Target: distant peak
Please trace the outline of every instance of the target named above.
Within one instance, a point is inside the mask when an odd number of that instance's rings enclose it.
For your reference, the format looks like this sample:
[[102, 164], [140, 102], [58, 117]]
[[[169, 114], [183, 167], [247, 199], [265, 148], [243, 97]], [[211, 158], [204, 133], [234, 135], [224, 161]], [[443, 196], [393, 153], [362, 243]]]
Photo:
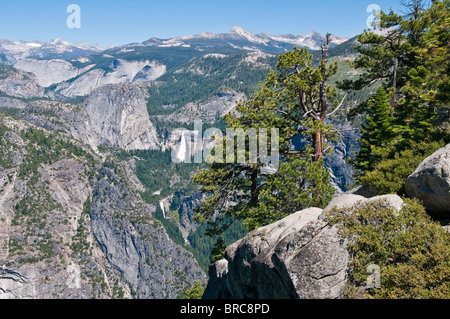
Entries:
[[236, 32], [240, 32], [245, 31], [242, 27], [238, 26], [234, 26], [232, 29], [232, 31]]
[[315, 35], [319, 35], [322, 36], [321, 34], [313, 30], [312, 29], [309, 33], [305, 34], [305, 36], [310, 37]]
[[241, 27], [239, 26], [234, 26], [231, 31], [231, 33], [236, 33], [243, 36], [250, 35], [254, 34], [253, 33], [249, 31], [247, 31]]
[[51, 41], [50, 42], [54, 44], [67, 44], [69, 43], [65, 41], [61, 38], [57, 38]]
[[246, 39], [251, 42], [258, 43], [266, 45], [266, 39], [261, 38], [252, 32], [245, 30], [241, 27], [240, 26], [236, 26], [227, 34], [235, 38], [237, 37]]

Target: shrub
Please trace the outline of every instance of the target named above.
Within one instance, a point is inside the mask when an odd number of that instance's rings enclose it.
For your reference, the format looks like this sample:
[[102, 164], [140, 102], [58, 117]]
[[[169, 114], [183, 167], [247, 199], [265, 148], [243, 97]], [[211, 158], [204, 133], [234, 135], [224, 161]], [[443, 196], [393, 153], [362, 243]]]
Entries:
[[444, 142], [416, 143], [411, 142], [408, 149], [395, 153], [393, 158], [386, 158], [380, 161], [376, 166], [374, 170], [365, 172], [364, 174], [358, 177], [358, 182], [362, 185], [367, 186], [373, 189], [379, 194], [398, 194], [402, 196], [405, 195], [405, 182], [409, 175], [413, 173], [418, 166], [424, 159], [432, 154], [440, 148], [444, 146]]
[[182, 299], [201, 299], [203, 295], [204, 291], [204, 288], [201, 282], [200, 281], [196, 281], [192, 287], [186, 290], [184, 294], [181, 298]]
[[329, 218], [332, 223], [339, 223], [342, 234], [349, 239], [349, 249], [351, 256], [351, 267], [350, 286], [357, 287], [363, 286], [368, 277], [367, 268], [370, 264], [380, 266], [381, 276], [381, 287], [367, 290], [364, 297], [382, 299], [398, 299], [402, 298], [415, 299], [429, 298], [436, 299], [450, 298], [450, 234], [446, 233], [438, 222], [433, 221], [427, 214], [423, 206], [416, 200], [405, 200], [405, 205], [399, 213], [380, 202], [356, 209], [352, 212], [339, 212], [335, 210], [330, 213]]

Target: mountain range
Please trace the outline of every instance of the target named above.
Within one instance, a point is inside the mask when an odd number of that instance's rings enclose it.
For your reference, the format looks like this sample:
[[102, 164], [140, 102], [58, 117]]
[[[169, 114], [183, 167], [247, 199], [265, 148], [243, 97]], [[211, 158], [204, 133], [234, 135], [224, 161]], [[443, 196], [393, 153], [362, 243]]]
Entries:
[[[141, 43], [133, 43], [115, 47], [103, 47], [97, 44], [91, 44], [84, 42], [74, 43], [70, 43], [59, 38], [47, 42], [35, 41], [20, 41], [0, 40], [0, 62], [6, 64], [13, 65], [19, 61], [26, 58], [43, 59], [73, 59], [95, 54], [104, 51], [111, 53], [115, 52], [120, 53], [132, 52], [139, 47], [154, 47], [165, 48], [170, 47], [193, 48], [199, 51], [209, 51], [213, 48], [217, 48], [252, 51], [260, 51], [270, 53], [280, 53], [292, 49], [293, 46], [302, 47], [307, 47], [312, 50], [319, 50], [325, 39], [325, 35], [312, 31], [303, 35], [294, 35], [290, 34], [278, 35], [272, 35], [264, 33], [259, 34], [255, 34], [236, 25], [230, 32], [217, 34], [206, 32], [195, 35], [180, 36], [168, 39], [152, 38]], [[337, 46], [348, 40], [348, 38], [334, 35], [332, 35], [331, 47]]]
[[4, 39], [0, 41], [0, 62], [6, 64], [13, 65], [20, 60], [28, 58], [43, 59], [57, 59], [59, 58], [64, 59], [77, 58], [94, 54], [108, 49], [96, 44], [91, 44], [84, 42], [73, 44], [58, 38], [47, 42], [35, 41], [13, 41]]
[[[273, 53], [292, 49], [293, 46], [302, 47], [307, 47], [312, 50], [319, 50], [325, 39], [325, 35], [312, 31], [304, 35], [294, 35], [290, 34], [278, 35], [272, 35], [264, 33], [259, 34], [255, 34], [236, 25], [230, 32], [226, 33], [217, 34], [205, 32], [192, 36], [182, 36], [164, 40], [153, 38], [142, 43], [142, 45], [164, 47], [193, 47], [199, 49], [206, 49], [212, 45], [219, 47], [229, 47], [237, 49], [241, 49], [251, 51], [260, 51]], [[332, 47], [343, 43], [349, 39], [347, 38], [333, 35], [331, 43]]]
[[[168, 39], [162, 39], [152, 38], [141, 43], [133, 43], [121, 46], [107, 48], [82, 42], [74, 44], [58, 39], [47, 42], [36, 41], [32, 42], [0, 40], [0, 62], [6, 65], [12, 66], [16, 69], [34, 75], [36, 84], [43, 88], [47, 88], [65, 97], [85, 96], [97, 87], [108, 84], [121, 83], [132, 83], [154, 81], [168, 72], [175, 71], [193, 59], [204, 56], [214, 57], [257, 52], [274, 55], [290, 50], [295, 46], [300, 47], [307, 46], [311, 51], [318, 50], [325, 40], [325, 36], [313, 31], [304, 35], [295, 35], [289, 34], [281, 35], [255, 34], [237, 26], [227, 33], [215, 34], [205, 32], [191, 36], [181, 36]], [[347, 41], [347, 38], [332, 35], [331, 47], [335, 47]]]

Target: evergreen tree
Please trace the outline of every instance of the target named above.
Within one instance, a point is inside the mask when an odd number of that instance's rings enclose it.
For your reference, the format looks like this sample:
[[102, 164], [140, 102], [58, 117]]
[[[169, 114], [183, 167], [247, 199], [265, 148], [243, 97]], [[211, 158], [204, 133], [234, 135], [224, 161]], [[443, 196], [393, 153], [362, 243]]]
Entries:
[[211, 256], [210, 263], [213, 263], [223, 258], [223, 253], [226, 248], [225, 242], [222, 236], [218, 236], [215, 244], [211, 252]]
[[[260, 145], [262, 128], [270, 132], [272, 128], [279, 128], [278, 140], [274, 140], [271, 134], [267, 134], [267, 152], [278, 151], [280, 163], [277, 172], [267, 173], [270, 168], [261, 159], [265, 152], [259, 148], [253, 154], [247, 149], [241, 154], [236, 150], [231, 156], [234, 160], [224, 163], [219, 161], [210, 163], [208, 168], [195, 174], [193, 180], [200, 185], [201, 191], [209, 194], [206, 200], [197, 210], [197, 221], [210, 223], [212, 227], [208, 235], [216, 235], [222, 233], [228, 225], [220, 222], [228, 218], [243, 220], [249, 231], [280, 219], [304, 208], [312, 206], [324, 207], [332, 197], [334, 190], [330, 183], [328, 170], [323, 167], [323, 159], [329, 147], [324, 143], [333, 137], [333, 127], [324, 123], [331, 105], [337, 105], [335, 87], [327, 86], [327, 80], [337, 72], [337, 63], [327, 64], [327, 54], [330, 38], [329, 34], [322, 50], [322, 59], [314, 66], [313, 56], [305, 48], [289, 51], [279, 57], [276, 70], [272, 70], [268, 75], [265, 84], [261, 83], [259, 91], [246, 100], [239, 103], [235, 112], [226, 116], [228, 127], [236, 130], [240, 129], [246, 131], [254, 129], [256, 133], [253, 137], [245, 136], [245, 145], [248, 146], [252, 139]], [[219, 142], [220, 147], [215, 150], [214, 155], [225, 154], [225, 142], [238, 140], [236, 135], [228, 135]], [[305, 140], [305, 147], [300, 150], [292, 150], [292, 140], [301, 134]], [[240, 154], [245, 156], [245, 163], [235, 161]], [[253, 156], [259, 160], [251, 162], [249, 159]]]
[[385, 148], [392, 137], [392, 134], [389, 97], [384, 88], [380, 86], [375, 94], [368, 102], [367, 121], [362, 128], [363, 129], [361, 137], [359, 141], [360, 150], [353, 161], [355, 168], [362, 171], [369, 171], [373, 170], [382, 157], [385, 152]]
[[[363, 136], [361, 140], [361, 151], [354, 162], [356, 168], [360, 170], [359, 183], [372, 187], [381, 192], [393, 192], [404, 193], [404, 181], [415, 168], [404, 161], [404, 155], [408, 154], [419, 162], [450, 140], [450, 132], [445, 132], [439, 127], [435, 125], [438, 112], [449, 107], [448, 91], [448, 29], [450, 0], [434, 1], [428, 9], [423, 0], [410, 0], [404, 3], [406, 14], [401, 16], [392, 11], [388, 14], [380, 13], [380, 29], [368, 30], [358, 37], [360, 45], [355, 48], [359, 55], [351, 65], [362, 71], [360, 78], [354, 81], [348, 80], [342, 82], [340, 87], [346, 90], [358, 90], [374, 83], [381, 85], [389, 93], [390, 109], [390, 126], [388, 125], [384, 103], [375, 103], [383, 116], [374, 117], [374, 103], [370, 101], [360, 104], [356, 111], [369, 115], [368, 125], [363, 130]], [[384, 135], [376, 137], [376, 128], [390, 127]], [[372, 132], [375, 136], [370, 136], [367, 132]], [[448, 118], [439, 120], [448, 122]]]

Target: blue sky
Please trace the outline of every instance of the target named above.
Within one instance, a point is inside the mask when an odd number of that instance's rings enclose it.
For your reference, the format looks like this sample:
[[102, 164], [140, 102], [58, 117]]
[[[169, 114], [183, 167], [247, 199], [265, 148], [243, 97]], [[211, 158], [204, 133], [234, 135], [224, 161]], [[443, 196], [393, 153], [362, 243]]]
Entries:
[[[143, 0], [40, 0], [29, 1], [15, 0], [2, 0], [0, 8], [0, 39], [31, 41], [35, 40], [44, 41], [60, 38], [70, 42], [78, 42], [82, 41], [104, 45], [120, 45], [133, 42], [142, 42], [152, 37], [167, 38], [183, 35], [191, 35], [203, 32], [223, 33], [231, 30], [233, 26], [238, 25], [254, 33], [285, 34], [305, 34], [312, 30], [325, 34], [327, 32], [343, 36], [352, 37], [362, 32], [366, 27], [366, 22], [371, 13], [366, 12], [368, 5], [375, 4], [387, 12], [392, 7], [396, 12], [400, 7], [399, 0], [242, 0], [217, 1], [211, 0], [167, 0], [163, 1]], [[69, 4], [77, 4], [81, 10], [80, 20], [82, 28], [67, 28], [66, 21], [70, 14], [66, 10]]]

